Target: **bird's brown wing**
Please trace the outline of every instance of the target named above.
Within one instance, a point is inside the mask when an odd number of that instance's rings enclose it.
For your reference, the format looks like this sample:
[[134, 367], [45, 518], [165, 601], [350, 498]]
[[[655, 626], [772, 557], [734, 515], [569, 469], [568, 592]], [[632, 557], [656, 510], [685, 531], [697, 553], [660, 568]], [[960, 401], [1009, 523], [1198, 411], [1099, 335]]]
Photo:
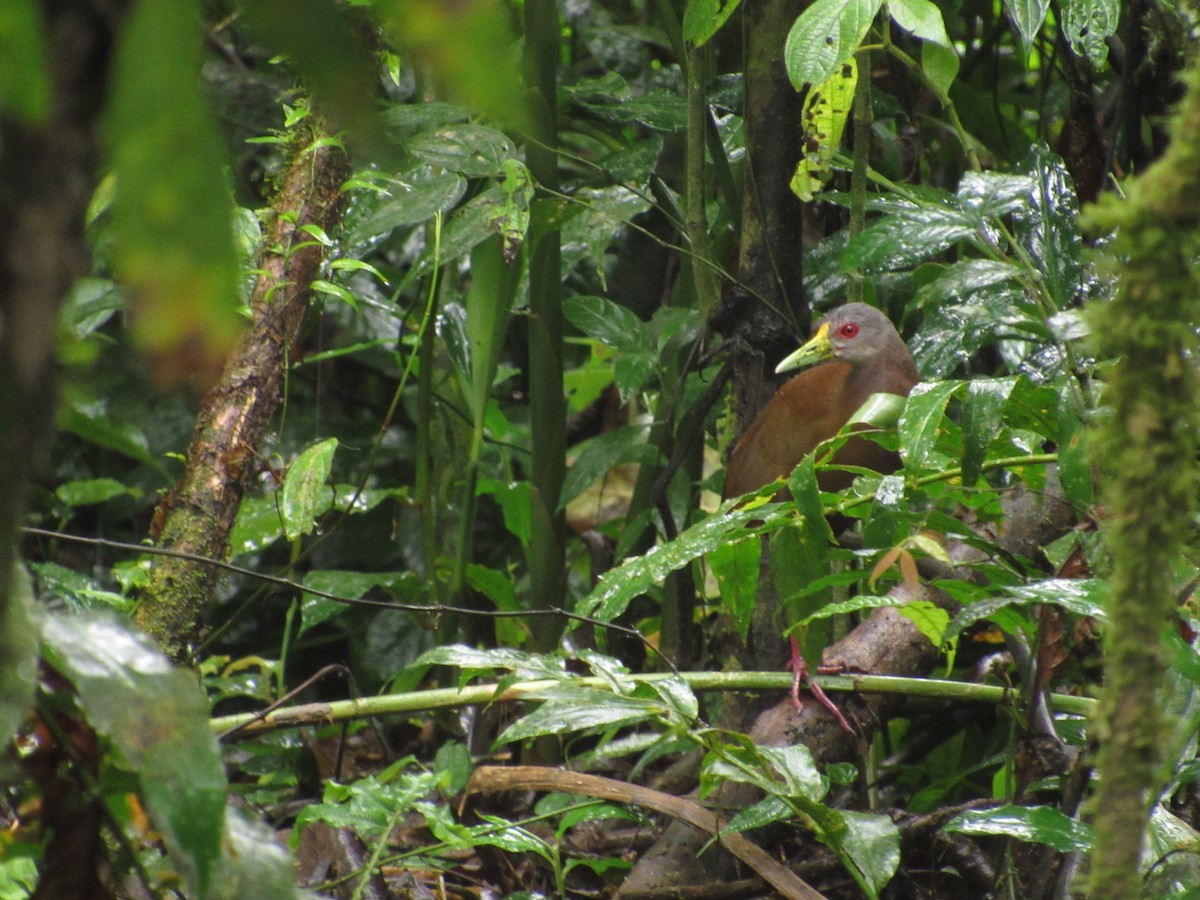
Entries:
[[786, 382], [772, 397], [747, 430], [734, 449], [727, 468], [724, 494], [726, 498], [752, 491], [790, 472], [816, 446], [836, 433], [858, 406], [845, 409], [852, 400], [847, 393], [850, 364], [834, 360], [805, 371]]

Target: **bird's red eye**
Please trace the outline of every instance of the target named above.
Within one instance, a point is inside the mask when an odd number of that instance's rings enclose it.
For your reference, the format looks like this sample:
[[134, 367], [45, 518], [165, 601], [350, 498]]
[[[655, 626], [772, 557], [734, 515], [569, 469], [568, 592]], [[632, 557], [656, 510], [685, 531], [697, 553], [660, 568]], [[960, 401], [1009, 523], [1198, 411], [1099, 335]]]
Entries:
[[839, 330], [840, 335], [845, 338], [853, 338], [858, 334], [859, 330], [858, 324], [851, 322], [843, 325]]

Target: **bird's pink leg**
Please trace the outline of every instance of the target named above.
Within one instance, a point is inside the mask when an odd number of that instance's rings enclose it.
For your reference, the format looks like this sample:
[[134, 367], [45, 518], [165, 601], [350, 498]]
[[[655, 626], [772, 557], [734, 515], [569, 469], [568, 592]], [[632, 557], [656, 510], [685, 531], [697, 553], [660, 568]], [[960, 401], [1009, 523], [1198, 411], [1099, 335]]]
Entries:
[[[803, 705], [799, 695], [802, 682], [808, 674], [808, 669], [800, 650], [797, 638], [793, 636], [790, 638], [791, 658], [789, 665], [794, 674], [791, 696], [797, 710], [802, 709]], [[855, 733], [842, 712], [832, 701], [824, 691], [813, 679], [808, 678], [808, 689], [822, 706], [827, 709], [844, 731], [851, 734]], [[818, 673], [825, 674], [844, 671], [844, 666], [829, 666], [829, 672], [822, 671], [827, 667], [819, 668]]]

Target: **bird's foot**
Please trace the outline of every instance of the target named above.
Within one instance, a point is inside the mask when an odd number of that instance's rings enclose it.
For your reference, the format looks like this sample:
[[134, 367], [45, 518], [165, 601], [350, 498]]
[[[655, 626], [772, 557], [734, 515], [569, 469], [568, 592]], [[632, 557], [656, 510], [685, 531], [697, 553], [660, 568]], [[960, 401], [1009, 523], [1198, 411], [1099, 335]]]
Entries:
[[[802, 683], [809, 674], [807, 665], [800, 651], [798, 641], [793, 637], [791, 641], [792, 656], [789, 665], [794, 674], [791, 697], [796, 709], [803, 709], [803, 703], [800, 698], [800, 691]], [[855, 734], [854, 730], [838, 706], [833, 702], [822, 688], [812, 678], [808, 678], [808, 689], [821, 705], [826, 708], [845, 732]], [[846, 671], [845, 664], [819, 665], [817, 674], [836, 674]]]

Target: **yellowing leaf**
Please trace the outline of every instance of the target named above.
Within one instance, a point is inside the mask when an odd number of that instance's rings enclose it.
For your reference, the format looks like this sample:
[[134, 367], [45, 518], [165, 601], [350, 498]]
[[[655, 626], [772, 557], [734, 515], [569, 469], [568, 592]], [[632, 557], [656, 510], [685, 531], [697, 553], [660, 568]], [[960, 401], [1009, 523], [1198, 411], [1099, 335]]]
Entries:
[[852, 57], [839, 67], [825, 82], [811, 87], [805, 101], [802, 114], [805, 137], [804, 151], [790, 184], [791, 189], [804, 201], [811, 201], [832, 175], [831, 160], [839, 145], [852, 108], [858, 77], [857, 62]]

